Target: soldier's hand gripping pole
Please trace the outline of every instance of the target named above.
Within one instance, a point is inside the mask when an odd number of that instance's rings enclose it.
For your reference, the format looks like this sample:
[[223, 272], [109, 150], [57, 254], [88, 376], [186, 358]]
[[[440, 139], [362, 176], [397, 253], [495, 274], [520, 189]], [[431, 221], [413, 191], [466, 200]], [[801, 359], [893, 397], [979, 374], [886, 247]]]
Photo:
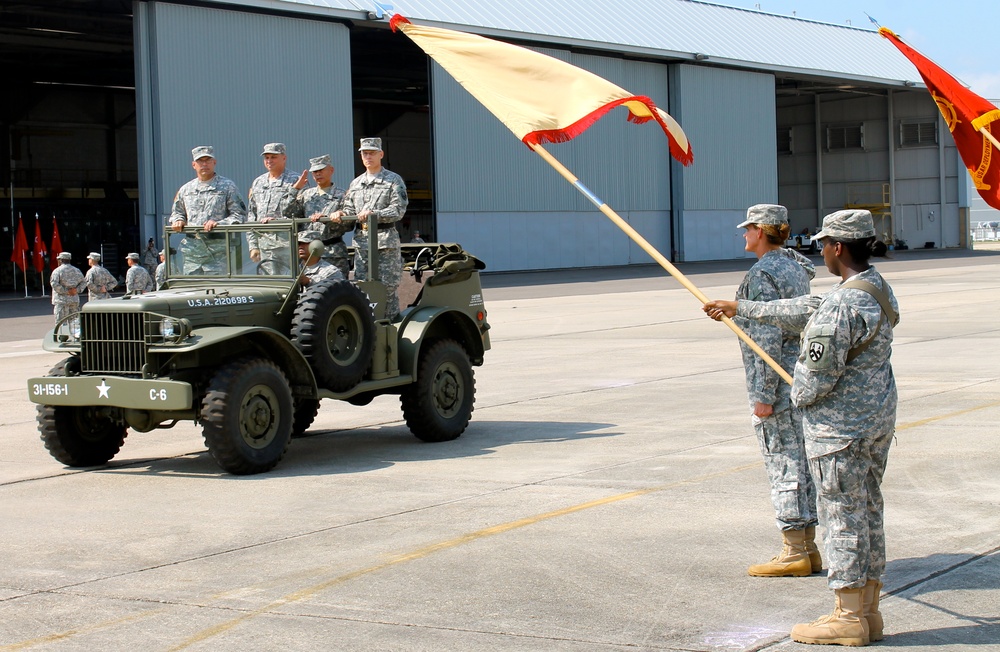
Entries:
[[[539, 144], [531, 144], [530, 147], [555, 169], [606, 216], [621, 229], [662, 267], [696, 297], [704, 305], [710, 300], [673, 265], [612, 209], [591, 191], [573, 174]], [[728, 317], [723, 316], [721, 320], [783, 379], [791, 385], [794, 380], [785, 370]]]

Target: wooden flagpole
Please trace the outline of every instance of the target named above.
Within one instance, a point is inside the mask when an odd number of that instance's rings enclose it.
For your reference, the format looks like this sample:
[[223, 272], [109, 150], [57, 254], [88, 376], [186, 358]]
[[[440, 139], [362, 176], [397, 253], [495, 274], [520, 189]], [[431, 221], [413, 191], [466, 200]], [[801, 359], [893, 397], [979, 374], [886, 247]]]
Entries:
[[[705, 305], [710, 300], [671, 263], [612, 209], [591, 191], [572, 173], [539, 144], [531, 144], [530, 147], [537, 153], [622, 230], [648, 254], [652, 257], [672, 276]], [[792, 377], [739, 327], [730, 318], [723, 316], [722, 321], [745, 343], [789, 384], [793, 382]]]

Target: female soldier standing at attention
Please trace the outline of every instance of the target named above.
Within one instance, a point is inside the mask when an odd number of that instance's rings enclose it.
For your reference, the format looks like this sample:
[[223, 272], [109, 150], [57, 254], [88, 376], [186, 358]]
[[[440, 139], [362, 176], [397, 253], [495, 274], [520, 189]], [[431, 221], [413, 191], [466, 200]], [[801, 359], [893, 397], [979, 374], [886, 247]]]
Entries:
[[[768, 562], [749, 566], [748, 575], [760, 577], [805, 576], [822, 570], [821, 557], [815, 544], [816, 508], [816, 491], [809, 471], [799, 411], [790, 402], [791, 387], [742, 341], [741, 348], [752, 420], [766, 468], [777, 525], [783, 540], [782, 551]], [[747, 209], [747, 219], [736, 228], [745, 228], [746, 250], [755, 254], [758, 260], [747, 273], [737, 292], [736, 299], [767, 302], [809, 294], [810, 280], [815, 274], [814, 267], [808, 259], [784, 247], [790, 231], [786, 207], [759, 203]], [[746, 330], [749, 336], [790, 374], [799, 355], [799, 335], [768, 324], [736, 317], [737, 324]]]
[[880, 487], [895, 426], [897, 392], [890, 361], [893, 328], [898, 321], [898, 305], [888, 284], [868, 261], [873, 256], [885, 256], [887, 246], [876, 239], [871, 213], [863, 210], [843, 210], [826, 216], [816, 239], [821, 241], [824, 261], [830, 272], [842, 279], [828, 294], [767, 302], [741, 301], [712, 301], [703, 308], [713, 318], [736, 315], [803, 332], [802, 349], [795, 367], [792, 401], [802, 411], [804, 433], [810, 468], [817, 484], [819, 521], [825, 529], [825, 543], [829, 566], [828, 584], [836, 594], [835, 611], [809, 624], [797, 624], [791, 631], [791, 639], [804, 643], [858, 646], [883, 639], [883, 622], [877, 606], [885, 567], [884, 505]]

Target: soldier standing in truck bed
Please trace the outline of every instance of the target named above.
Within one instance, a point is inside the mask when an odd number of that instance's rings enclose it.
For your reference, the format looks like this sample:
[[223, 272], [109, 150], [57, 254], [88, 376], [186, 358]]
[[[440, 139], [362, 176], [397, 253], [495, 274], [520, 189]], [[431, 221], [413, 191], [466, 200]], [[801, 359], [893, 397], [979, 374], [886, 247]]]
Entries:
[[[205, 233], [209, 232], [218, 224], [243, 223], [246, 219], [246, 205], [235, 183], [229, 179], [215, 174], [216, 160], [213, 146], [199, 146], [192, 149], [193, 165], [197, 177], [183, 185], [176, 194], [170, 218], [171, 228], [178, 233], [186, 226], [202, 226]], [[183, 274], [208, 273], [223, 274], [227, 269], [225, 239], [205, 239], [199, 234], [191, 234], [182, 240], [180, 250], [183, 256]]]
[[[315, 223], [309, 227], [319, 232], [327, 248], [323, 258], [338, 267], [346, 279], [349, 273], [349, 265], [347, 248], [342, 237], [348, 228], [340, 219], [331, 217], [333, 213], [340, 209], [343, 203], [344, 191], [331, 182], [334, 169], [329, 154], [309, 159], [310, 168], [302, 173], [291, 190], [291, 200], [284, 212], [285, 217], [296, 219], [308, 218]], [[312, 175], [318, 186], [310, 188], [306, 188], [308, 172]]]

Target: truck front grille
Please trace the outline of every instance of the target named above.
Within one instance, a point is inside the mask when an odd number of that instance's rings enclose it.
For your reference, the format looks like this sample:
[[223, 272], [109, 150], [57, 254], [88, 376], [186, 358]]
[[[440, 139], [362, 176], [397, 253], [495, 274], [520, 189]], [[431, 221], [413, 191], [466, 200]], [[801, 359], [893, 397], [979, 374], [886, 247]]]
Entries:
[[146, 362], [147, 340], [146, 317], [145, 313], [95, 313], [81, 312], [81, 364], [83, 373], [103, 373], [125, 375], [140, 375]]

